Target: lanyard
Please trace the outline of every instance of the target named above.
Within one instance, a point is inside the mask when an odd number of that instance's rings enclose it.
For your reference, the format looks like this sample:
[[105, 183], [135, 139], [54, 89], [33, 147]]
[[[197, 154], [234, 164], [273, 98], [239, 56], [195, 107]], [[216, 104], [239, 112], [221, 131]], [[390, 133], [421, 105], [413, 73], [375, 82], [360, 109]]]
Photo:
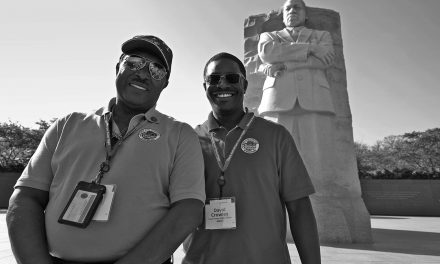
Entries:
[[239, 143], [249, 128], [253, 121], [255, 117], [256, 116], [252, 116], [239, 137], [235, 143], [229, 155], [226, 159], [224, 164], [222, 164], [220, 157], [219, 151], [216, 145], [214, 139], [213, 134], [211, 131], [210, 136], [211, 142], [213, 147], [218, 166], [222, 172], [217, 180], [220, 190], [220, 198], [222, 198], [222, 192], [223, 188], [226, 183], [225, 179], [224, 174], [228, 167]]
[[117, 141], [113, 147], [113, 149], [111, 144], [112, 132], [111, 126], [112, 120], [112, 113], [105, 113], [104, 117], [106, 132], [105, 151], [106, 149], [106, 160], [101, 163], [99, 171], [97, 175], [93, 181], [93, 183], [100, 184], [101, 181], [104, 175], [104, 173], [108, 172], [110, 169], [110, 162], [125, 139], [129, 137], [139, 126], [142, 122], [139, 123], [136, 127], [129, 131], [127, 131], [125, 135]]

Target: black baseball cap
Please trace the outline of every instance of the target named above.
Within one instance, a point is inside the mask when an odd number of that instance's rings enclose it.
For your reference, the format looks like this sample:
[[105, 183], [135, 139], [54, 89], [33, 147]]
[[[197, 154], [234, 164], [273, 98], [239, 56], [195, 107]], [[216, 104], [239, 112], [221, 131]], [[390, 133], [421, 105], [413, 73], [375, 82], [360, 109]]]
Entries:
[[173, 55], [172, 51], [164, 41], [159, 38], [155, 36], [149, 35], [138, 35], [124, 42], [121, 47], [122, 52], [126, 54], [134, 50], [142, 50], [150, 52], [157, 56], [162, 61], [168, 72], [170, 74]]

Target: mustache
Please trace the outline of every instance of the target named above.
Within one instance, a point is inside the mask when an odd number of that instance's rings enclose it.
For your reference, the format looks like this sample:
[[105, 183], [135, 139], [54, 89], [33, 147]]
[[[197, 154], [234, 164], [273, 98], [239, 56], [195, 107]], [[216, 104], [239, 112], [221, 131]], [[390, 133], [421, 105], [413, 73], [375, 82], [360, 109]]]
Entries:
[[151, 81], [150, 78], [146, 77], [147, 78], [139, 78], [137, 75], [136, 77], [130, 78], [130, 82], [136, 82], [143, 83], [145, 84], [150, 82]]
[[285, 17], [290, 18], [298, 18], [298, 15], [296, 14], [289, 14]]

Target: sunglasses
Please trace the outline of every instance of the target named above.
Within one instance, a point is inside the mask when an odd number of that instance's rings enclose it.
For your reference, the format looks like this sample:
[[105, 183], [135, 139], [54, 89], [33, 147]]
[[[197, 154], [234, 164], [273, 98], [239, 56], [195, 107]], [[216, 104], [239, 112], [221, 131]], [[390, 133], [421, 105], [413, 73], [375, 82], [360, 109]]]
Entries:
[[154, 62], [146, 58], [136, 55], [125, 55], [123, 58], [122, 63], [123, 65], [132, 71], [137, 71], [143, 69], [148, 63], [149, 72], [153, 79], [157, 80], [161, 80], [167, 75], [167, 71], [165, 67], [161, 64], [156, 62]]
[[219, 84], [221, 79], [223, 78], [230, 84], [237, 84], [242, 76], [243, 80], [244, 79], [246, 78], [240, 73], [227, 73], [225, 74], [214, 74], [208, 75], [206, 76], [205, 81], [208, 85], [217, 85]]

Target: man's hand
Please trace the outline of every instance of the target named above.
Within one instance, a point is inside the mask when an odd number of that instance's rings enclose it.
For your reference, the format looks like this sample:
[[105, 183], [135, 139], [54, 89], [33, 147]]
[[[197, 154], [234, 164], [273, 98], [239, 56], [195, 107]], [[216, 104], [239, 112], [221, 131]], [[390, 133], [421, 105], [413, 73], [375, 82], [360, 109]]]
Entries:
[[332, 63], [335, 57], [335, 53], [332, 51], [326, 48], [316, 44], [312, 43], [310, 46], [310, 53], [314, 56], [321, 60], [326, 66], [330, 66]]
[[183, 199], [172, 204], [171, 208], [168, 212], [154, 227], [141, 241], [122, 258], [118, 260], [115, 264], [136, 264], [140, 263], [145, 264], [150, 264], [162, 263], [171, 256], [187, 236], [201, 224], [203, 219], [203, 202], [195, 199]]
[[263, 73], [268, 76], [273, 77], [278, 77], [286, 70], [286, 66], [282, 63], [279, 63], [275, 64], [265, 64], [263, 69]]

